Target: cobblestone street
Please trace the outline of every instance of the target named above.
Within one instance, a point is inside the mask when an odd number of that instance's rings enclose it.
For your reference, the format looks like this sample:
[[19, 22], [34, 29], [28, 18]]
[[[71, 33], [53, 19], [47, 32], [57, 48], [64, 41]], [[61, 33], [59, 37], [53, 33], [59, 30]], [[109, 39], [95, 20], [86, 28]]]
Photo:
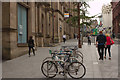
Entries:
[[[63, 42], [58, 45], [59, 46], [53, 47], [45, 47], [43, 48], [39, 47], [37, 48], [36, 55], [34, 56], [28, 57], [28, 54], [25, 55], [14, 59], [12, 60], [4, 61], [2, 65], [3, 70], [2, 77], [5, 78], [45, 78], [45, 77], [42, 73], [40, 67], [41, 69], [42, 60], [47, 57], [50, 56], [49, 51], [49, 49], [58, 49], [63, 45], [77, 45], [77, 39], [71, 39], [73, 40], [69, 40], [64, 44]], [[83, 77], [86, 78], [117, 78], [118, 76], [118, 45], [116, 44], [113, 45], [111, 49], [112, 53], [112, 58], [110, 61], [108, 58], [108, 53], [107, 55], [107, 59], [102, 61], [97, 59], [99, 58], [98, 55], [97, 49], [94, 44], [93, 42], [92, 45], [88, 45], [87, 43], [84, 43], [81, 49], [79, 49], [84, 55], [84, 60], [83, 64], [85, 65], [87, 71], [85, 76]], [[63, 77], [64, 78], [62, 75], [58, 75], [54, 78], [59, 78]]]

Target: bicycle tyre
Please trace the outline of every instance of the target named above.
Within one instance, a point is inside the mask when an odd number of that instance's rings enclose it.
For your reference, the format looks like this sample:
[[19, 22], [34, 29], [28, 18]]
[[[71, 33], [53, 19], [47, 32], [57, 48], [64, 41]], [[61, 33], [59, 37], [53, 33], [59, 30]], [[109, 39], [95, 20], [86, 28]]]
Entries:
[[80, 54], [82, 58], [84, 57], [82, 52], [78, 51], [75, 52], [78, 54]]
[[[68, 67], [68, 73], [71, 78], [75, 79], [79, 79], [83, 77], [86, 73], [86, 69], [84, 65], [82, 63], [78, 62], [72, 62]], [[77, 63], [81, 66], [78, 67], [81, 67], [83, 69], [83, 73], [77, 77], [76, 77], [71, 74], [72, 70], [71, 72], [70, 67], [74, 68], [76, 67], [72, 65], [76, 63]], [[76, 70], [76, 69], [75, 68], [75, 70]]]
[[50, 60], [52, 61], [53, 59], [53, 57], [47, 57], [42, 61], [44, 62]]
[[77, 61], [83, 63], [83, 57], [79, 54], [78, 53], [74, 56], [79, 60]]
[[[47, 61], [43, 62], [43, 63], [41, 67], [41, 70], [44, 76], [47, 76], [45, 77], [51, 78], [55, 77], [58, 72], [58, 69], [55, 63], [51, 61]], [[51, 65], [49, 69], [49, 70], [52, 69], [53, 65], [55, 69], [55, 73], [51, 76], [46, 74], [47, 73], [43, 70], [45, 69], [44, 66], [47, 62], [47, 66], [49, 62], [50, 66]], [[47, 72], [47, 69], [46, 70]]]

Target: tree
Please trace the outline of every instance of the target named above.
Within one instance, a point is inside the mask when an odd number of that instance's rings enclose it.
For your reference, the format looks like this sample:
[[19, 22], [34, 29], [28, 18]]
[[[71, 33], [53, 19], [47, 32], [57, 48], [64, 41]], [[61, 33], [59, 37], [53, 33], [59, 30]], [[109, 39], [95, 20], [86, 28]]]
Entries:
[[[86, 2], [82, 2], [78, 3], [74, 3], [74, 4], [79, 6], [78, 7], [74, 9], [68, 9], [78, 13], [77, 17], [76, 15], [75, 15], [67, 19], [67, 24], [68, 22], [71, 26], [75, 27], [79, 27], [78, 31], [79, 29], [78, 33], [79, 31], [78, 36], [79, 36], [78, 39], [78, 47], [81, 48], [81, 44], [80, 35], [81, 37], [80, 32], [80, 25], [82, 29], [82, 30], [81, 30], [83, 34], [83, 28], [84, 24], [86, 26], [90, 26], [92, 22], [91, 18], [94, 18], [96, 16], [90, 16], [92, 17], [86, 16], [86, 13], [88, 13], [87, 8], [90, 7]], [[82, 22], [80, 24], [80, 20], [81, 18]], [[83, 8], [80, 8], [81, 7]], [[80, 13], [80, 14], [79, 15], [79, 13]], [[88, 20], [89, 20], [89, 21], [88, 22]], [[82, 37], [82, 39], [83, 39], [83, 38]]]
[[[80, 17], [80, 18], [82, 21], [80, 24], [80, 26], [86, 25], [90, 26], [92, 22], [91, 18], [93, 18], [97, 15], [93, 16], [88, 17], [90, 16], [86, 16], [86, 13], [88, 13], [87, 8], [89, 7], [90, 8], [89, 4], [88, 4], [85, 2], [84, 2], [80, 4], [82, 5], [79, 7], [82, 7], [82, 9], [80, 9], [80, 14], [81, 12]], [[71, 17], [66, 20], [66, 22], [73, 26], [74, 27], [78, 27], [78, 16], [76, 15], [72, 15]], [[76, 8], [74, 9], [68, 9], [74, 12], [78, 13], [78, 9]], [[76, 6], [78, 4], [76, 3], [72, 3]], [[89, 23], [88, 21], [89, 19]]]

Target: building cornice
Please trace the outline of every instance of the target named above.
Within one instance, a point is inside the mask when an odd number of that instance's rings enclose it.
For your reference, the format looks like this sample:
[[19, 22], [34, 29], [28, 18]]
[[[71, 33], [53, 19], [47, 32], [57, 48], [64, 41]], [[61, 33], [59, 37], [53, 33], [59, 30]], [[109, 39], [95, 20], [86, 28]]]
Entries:
[[2, 28], [2, 32], [6, 31], [11, 32], [17, 31], [17, 29], [13, 28]]
[[31, 7], [27, 4], [22, 2], [19, 2], [17, 3], [27, 8], [29, 8]]

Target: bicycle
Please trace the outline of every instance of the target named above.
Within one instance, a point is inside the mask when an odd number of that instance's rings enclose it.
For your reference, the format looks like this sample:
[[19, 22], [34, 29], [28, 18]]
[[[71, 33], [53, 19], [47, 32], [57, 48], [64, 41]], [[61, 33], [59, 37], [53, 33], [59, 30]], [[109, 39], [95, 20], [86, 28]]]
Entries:
[[76, 57], [77, 58], [79, 62], [83, 63], [83, 58], [78, 52], [80, 51], [72, 50], [64, 50], [58, 51], [54, 50], [56, 51], [49, 50], [49, 54], [51, 54], [51, 57], [47, 57], [42, 61], [44, 62], [48, 60], [54, 60], [55, 59], [55, 55], [51, 53], [59, 53], [63, 52], [61, 53], [66, 52], [64, 53], [69, 52], [70, 52], [72, 56], [72, 57]]
[[[78, 51], [78, 47], [73, 45], [71, 46], [61, 46], [62, 51], [63, 50], [66, 50], [66, 48], [69, 50], [71, 50], [79, 54], [83, 57], [83, 56], [82, 52]], [[72, 47], [73, 47], [73, 48], [72, 49]]]
[[[83, 77], [85, 75], [86, 71], [86, 69], [84, 65], [78, 61], [77, 62], [77, 58], [73, 57], [72, 58], [70, 53], [61, 53], [64, 55], [60, 56], [62, 55], [59, 53], [52, 53], [56, 56], [55, 57], [64, 57], [64, 60], [59, 60], [61, 59], [55, 60], [48, 60], [44, 62], [43, 63], [41, 67], [41, 70], [44, 75], [49, 78], [52, 78], [56, 76], [58, 72], [58, 68], [60, 67], [63, 71], [62, 71], [65, 76], [67, 72], [68, 73], [70, 77], [75, 78], [73, 79], [78, 79]], [[79, 75], [78, 75], [81, 71], [82, 73]], [[73, 60], [75, 61], [70, 61]]]
[[[76, 46], [62, 46], [61, 49], [66, 52], [67, 51], [72, 51], [73, 56], [79, 59], [80, 62], [83, 63], [83, 55], [79, 50], [78, 52], [78, 47]], [[74, 48], [71, 48], [72, 47]]]

